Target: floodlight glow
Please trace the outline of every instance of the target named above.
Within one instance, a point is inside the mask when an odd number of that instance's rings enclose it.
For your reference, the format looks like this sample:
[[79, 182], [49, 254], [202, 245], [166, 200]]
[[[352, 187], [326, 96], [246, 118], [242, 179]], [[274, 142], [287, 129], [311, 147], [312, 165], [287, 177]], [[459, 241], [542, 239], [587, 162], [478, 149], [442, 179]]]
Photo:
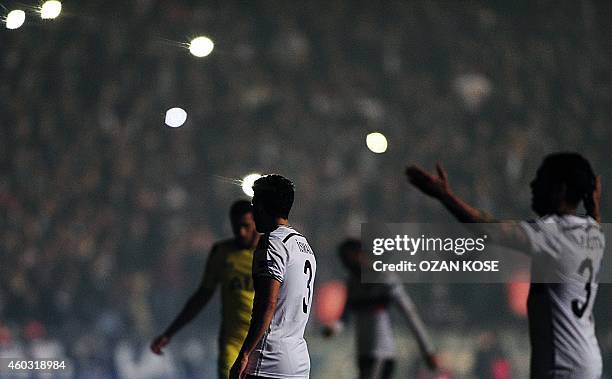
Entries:
[[212, 52], [214, 48], [214, 44], [212, 40], [205, 36], [201, 36], [192, 40], [189, 46], [189, 51], [190, 49], [191, 54], [197, 57], [203, 57], [207, 56]]
[[42, 19], [53, 19], [57, 18], [60, 14], [62, 9], [62, 2], [55, 0], [45, 1], [40, 10], [40, 14]]
[[255, 181], [261, 177], [261, 175], [257, 173], [252, 173], [243, 178], [241, 187], [243, 191], [247, 196], [252, 197], [254, 196], [254, 192], [252, 188], [253, 185]]
[[375, 132], [367, 135], [366, 140], [366, 144], [369, 150], [373, 152], [378, 154], [383, 153], [387, 150], [388, 144], [386, 137], [381, 133]]
[[181, 127], [185, 122], [187, 118], [187, 112], [181, 108], [176, 107], [169, 109], [166, 113], [165, 120], [165, 124], [170, 127], [175, 128]]
[[25, 12], [21, 10], [14, 10], [9, 13], [8, 14], [6, 18], [6, 28], [9, 29], [17, 29], [22, 26], [25, 21], [25, 16], [26, 18]]

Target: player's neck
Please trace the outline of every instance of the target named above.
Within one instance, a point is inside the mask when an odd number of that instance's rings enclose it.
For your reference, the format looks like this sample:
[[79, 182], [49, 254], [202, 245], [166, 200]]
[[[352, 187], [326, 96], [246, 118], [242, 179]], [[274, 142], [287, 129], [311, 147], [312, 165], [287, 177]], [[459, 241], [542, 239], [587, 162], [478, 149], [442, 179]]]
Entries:
[[538, 213], [538, 216], [541, 217], [553, 216], [553, 215], [561, 217], [564, 216], [577, 216], [577, 210], [575, 209], [563, 209], [559, 208], [559, 209], [547, 212], [542, 213]]
[[562, 202], [554, 213], [560, 216], [571, 215], [576, 215], [577, 211], [577, 207], [563, 202], [563, 204]]

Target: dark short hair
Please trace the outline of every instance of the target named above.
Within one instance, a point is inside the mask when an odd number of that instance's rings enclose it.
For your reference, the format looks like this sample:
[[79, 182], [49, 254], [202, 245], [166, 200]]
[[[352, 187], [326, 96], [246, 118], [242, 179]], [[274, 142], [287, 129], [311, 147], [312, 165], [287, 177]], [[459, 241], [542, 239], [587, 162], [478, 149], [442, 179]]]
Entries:
[[269, 213], [277, 217], [288, 218], [292, 206], [294, 201], [294, 185], [289, 179], [277, 174], [273, 174], [269, 175], [263, 176], [255, 181], [253, 185], [254, 196], [260, 201], [261, 201], [265, 210]]
[[362, 244], [360, 240], [355, 238], [347, 238], [338, 245], [337, 252], [341, 259], [345, 259], [348, 253], [362, 251]]
[[566, 196], [566, 201], [572, 204], [577, 204], [592, 194], [595, 188], [596, 177], [592, 168], [588, 160], [578, 153], [572, 152], [563, 152], [547, 155], [540, 166], [539, 172], [547, 182], [555, 185], [560, 184], [565, 184], [567, 189]]
[[252, 206], [250, 201], [246, 200], [236, 200], [230, 208], [230, 220], [232, 221], [236, 220], [246, 214], [253, 212]]

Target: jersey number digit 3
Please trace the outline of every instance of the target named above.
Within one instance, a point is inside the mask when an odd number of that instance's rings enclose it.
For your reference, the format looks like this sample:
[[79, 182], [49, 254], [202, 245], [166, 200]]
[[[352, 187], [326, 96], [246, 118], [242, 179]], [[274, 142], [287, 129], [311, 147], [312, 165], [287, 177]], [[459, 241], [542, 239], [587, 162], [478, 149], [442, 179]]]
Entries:
[[312, 266], [310, 261], [306, 259], [304, 267], [304, 274], [308, 274], [308, 278], [307, 283], [308, 294], [307, 296], [303, 298], [303, 313], [307, 313], [308, 309], [309, 301], [311, 297], [311, 292], [312, 270]]
[[578, 318], [582, 317], [588, 305], [591, 295], [591, 282], [593, 278], [593, 267], [591, 259], [586, 258], [581, 264], [578, 271], [579, 274], [582, 275], [584, 271], [588, 269], [589, 274], [587, 283], [585, 284], [586, 296], [585, 303], [581, 306], [579, 305], [580, 303], [578, 299], [574, 299], [572, 302], [572, 311]]

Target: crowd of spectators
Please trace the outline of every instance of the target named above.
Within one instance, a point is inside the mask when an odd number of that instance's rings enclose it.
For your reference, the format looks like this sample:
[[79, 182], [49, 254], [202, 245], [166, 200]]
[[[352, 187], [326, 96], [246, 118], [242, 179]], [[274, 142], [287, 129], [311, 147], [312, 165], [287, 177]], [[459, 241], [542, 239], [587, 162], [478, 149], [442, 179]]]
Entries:
[[[359, 234], [360, 222], [448, 220], [441, 210], [407, 185], [402, 173], [406, 163], [418, 163], [430, 168], [439, 160], [448, 168], [452, 185], [471, 202], [505, 219], [529, 218], [529, 182], [544, 154], [569, 149], [583, 153], [604, 177], [604, 194], [611, 193], [612, 99], [612, 6], [606, 1], [359, 1], [355, 0], [242, 2], [238, 1], [139, 0], [108, 2], [69, 2], [58, 21], [28, 20], [20, 30], [0, 30], [0, 350], [10, 351], [12, 342], [50, 337], [59, 341], [67, 357], [92, 357], [110, 362], [122, 343], [143, 344], [169, 321], [198, 281], [208, 250], [215, 240], [230, 236], [227, 210], [232, 201], [244, 196], [236, 180], [252, 172], [284, 174], [295, 182], [297, 195], [291, 222], [308, 235], [320, 261], [319, 282], [340, 276], [334, 248], [343, 236]], [[445, 327], [462, 323], [512, 321], [500, 286], [440, 286], [417, 286], [413, 293], [432, 323]], [[210, 57], [199, 59], [189, 55], [184, 43], [197, 34], [207, 34], [217, 45]], [[163, 126], [164, 111], [176, 105], [188, 111], [187, 125], [175, 130]], [[365, 135], [376, 130], [384, 133], [390, 142], [388, 152], [377, 156], [365, 147]], [[215, 331], [200, 325], [196, 332], [211, 337]], [[605, 301], [598, 303], [600, 313], [612, 314]], [[600, 330], [612, 328], [611, 322], [601, 319]], [[604, 220], [612, 209], [604, 200]], [[517, 321], [509, 324], [521, 331], [525, 324]]]

